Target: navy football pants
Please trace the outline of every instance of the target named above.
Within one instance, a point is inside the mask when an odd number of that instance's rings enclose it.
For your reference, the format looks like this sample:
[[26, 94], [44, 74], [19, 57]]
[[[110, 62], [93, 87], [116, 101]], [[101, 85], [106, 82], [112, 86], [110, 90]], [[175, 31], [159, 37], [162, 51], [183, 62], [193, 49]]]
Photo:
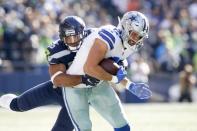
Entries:
[[67, 112], [63, 99], [62, 92], [61, 88], [54, 89], [51, 81], [47, 81], [32, 88], [28, 90], [16, 98], [12, 100], [10, 107], [12, 110], [21, 112], [26, 111], [33, 109], [37, 107], [43, 106], [55, 103], [57, 103], [62, 106], [55, 124], [53, 128], [52, 127], [52, 131], [72, 131], [74, 128]]

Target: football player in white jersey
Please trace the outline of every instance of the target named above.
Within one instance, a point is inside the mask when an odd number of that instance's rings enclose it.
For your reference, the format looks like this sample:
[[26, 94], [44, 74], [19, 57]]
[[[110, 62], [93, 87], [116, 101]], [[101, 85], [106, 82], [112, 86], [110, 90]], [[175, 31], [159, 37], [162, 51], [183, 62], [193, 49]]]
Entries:
[[144, 38], [147, 38], [149, 29], [149, 24], [147, 19], [142, 13], [134, 11], [126, 13], [121, 20], [118, 27], [110, 26], [104, 26], [100, 28], [96, 31], [85, 38], [72, 64], [67, 71], [68, 74], [73, 74], [80, 75], [87, 74], [100, 80], [104, 80], [100, 84], [95, 87], [90, 87], [82, 85], [79, 85], [80, 88], [64, 88], [64, 100], [72, 121], [75, 127], [75, 130], [86, 131], [91, 131], [92, 126], [89, 115], [89, 104], [110, 123], [113, 127], [115, 131], [130, 131], [130, 127], [126, 118], [119, 99], [113, 89], [108, 87], [109, 86], [108, 81], [110, 82], [117, 83], [121, 82], [126, 88], [141, 99], [147, 99], [151, 96], [151, 92], [147, 84], [141, 83], [134, 83], [125, 78], [126, 73], [123, 68], [119, 69], [116, 75], [112, 75], [106, 72], [99, 64], [104, 58], [111, 58], [117, 62], [126, 58], [140, 47]]

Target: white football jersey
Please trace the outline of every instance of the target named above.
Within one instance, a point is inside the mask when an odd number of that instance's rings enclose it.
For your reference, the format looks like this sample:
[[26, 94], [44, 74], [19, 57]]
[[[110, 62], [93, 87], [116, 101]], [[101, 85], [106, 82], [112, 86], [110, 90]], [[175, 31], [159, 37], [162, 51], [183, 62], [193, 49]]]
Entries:
[[108, 46], [108, 50], [106, 55], [105, 58], [110, 58], [114, 59], [114, 61], [118, 62], [118, 60], [123, 60], [129, 56], [133, 51], [130, 49], [133, 47], [126, 47], [123, 45], [123, 41], [120, 35], [120, 33], [115, 26], [109, 25], [105, 25], [107, 26], [103, 26], [100, 28], [99, 29], [96, 37], [100, 39], [105, 42]]
[[[125, 49], [125, 48], [123, 45], [123, 44], [122, 40], [120, 36], [120, 32], [117, 30], [115, 26], [110, 25], [106, 25], [99, 28], [96, 28], [94, 32], [93, 32], [85, 38], [84, 39], [82, 44], [80, 48], [75, 57], [73, 62], [67, 71], [68, 74], [79, 75], [83, 75], [85, 74], [83, 68], [84, 65], [86, 61], [90, 50], [93, 45], [96, 38], [100, 39], [108, 46], [108, 50], [106, 54], [105, 58], [111, 58], [116, 62], [120, 61], [118, 60], [123, 60], [129, 56], [132, 52], [129, 48]], [[76, 87], [84, 87], [83, 83]]]

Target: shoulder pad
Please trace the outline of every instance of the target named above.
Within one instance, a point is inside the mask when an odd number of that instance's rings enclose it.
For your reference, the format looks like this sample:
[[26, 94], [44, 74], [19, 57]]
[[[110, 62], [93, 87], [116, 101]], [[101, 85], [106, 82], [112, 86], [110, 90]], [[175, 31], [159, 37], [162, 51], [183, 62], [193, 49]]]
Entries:
[[85, 31], [85, 36], [87, 36], [96, 31], [98, 28], [87, 28]]
[[109, 47], [109, 48], [111, 51], [114, 47], [115, 42], [118, 36], [117, 35], [117, 34], [114, 29], [115, 29], [115, 26], [109, 25], [105, 25], [107, 26], [103, 26], [99, 28], [98, 35], [101, 37], [99, 38], [106, 42]]
[[49, 52], [49, 55], [52, 55], [63, 50], [64, 50], [68, 49], [66, 45], [65, 45], [63, 41], [59, 40], [56, 41], [52, 43], [52, 44], [47, 47], [47, 51]]
[[105, 26], [101, 26], [100, 29], [113, 30], [116, 28], [115, 26], [111, 25], [103, 25]]
[[63, 41], [59, 40], [58, 40], [54, 42], [49, 46], [48, 47], [45, 52], [47, 60], [48, 60], [49, 64], [55, 64], [59, 63], [59, 58], [63, 57], [62, 56], [70, 54], [70, 52], [67, 47], [64, 43]]

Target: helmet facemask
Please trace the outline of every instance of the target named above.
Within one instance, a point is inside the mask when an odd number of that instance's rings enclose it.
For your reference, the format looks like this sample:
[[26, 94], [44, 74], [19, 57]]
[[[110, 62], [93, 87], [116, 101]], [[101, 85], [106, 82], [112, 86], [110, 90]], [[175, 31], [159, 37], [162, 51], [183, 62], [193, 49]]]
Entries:
[[84, 32], [78, 32], [78, 33], [73, 29], [67, 29], [65, 32], [65, 34], [63, 38], [64, 44], [65, 42], [68, 47], [69, 49], [70, 50], [74, 52], [77, 51], [80, 47], [82, 43], [82, 41], [84, 37]]

